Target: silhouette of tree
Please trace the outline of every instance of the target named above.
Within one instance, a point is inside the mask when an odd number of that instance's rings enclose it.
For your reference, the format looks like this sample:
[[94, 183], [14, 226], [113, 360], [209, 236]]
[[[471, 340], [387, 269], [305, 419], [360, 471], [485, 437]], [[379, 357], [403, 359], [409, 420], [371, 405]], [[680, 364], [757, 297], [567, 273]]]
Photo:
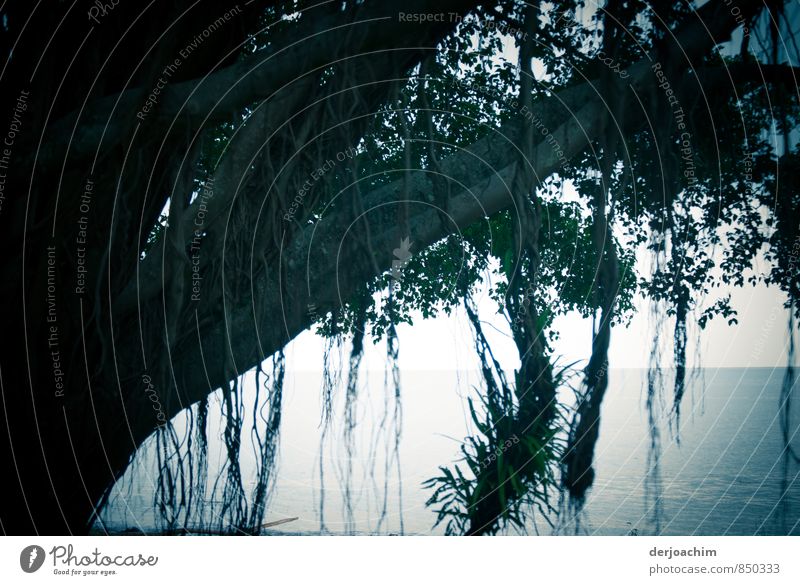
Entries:
[[[463, 444], [467, 469], [443, 467], [430, 498], [451, 533], [481, 534], [524, 523], [529, 506], [550, 511], [562, 490], [578, 507], [593, 479], [592, 460], [607, 377], [611, 325], [629, 318], [635, 293], [647, 295], [674, 323], [674, 411], [677, 418], [686, 382], [687, 320], [737, 319], [724, 295], [696, 316], [699, 298], [712, 298], [718, 286], [744, 285], [744, 272], [763, 249], [769, 270], [751, 279], [777, 285], [788, 294], [790, 331], [798, 315], [798, 238], [796, 49], [785, 4], [709, 1], [695, 11], [682, 2], [611, 0], [596, 8], [574, 0], [551, 2], [444, 0], [309, 2], [189, 2], [29, 5], [20, 1], [3, 6], [0, 33], [6, 57], [2, 72], [2, 221], [4, 349], [0, 354], [2, 464], [7, 473], [1, 528], [8, 534], [87, 532], [112, 487], [149, 436], [158, 444], [160, 513], [174, 530], [194, 519], [205, 488], [208, 396], [224, 388], [226, 466], [219, 529], [258, 532], [269, 493], [279, 431], [284, 345], [313, 325], [334, 341], [353, 336], [347, 401], [355, 399], [364, 336], [386, 337], [396, 417], [391, 429], [399, 442], [400, 390], [396, 326], [420, 310], [426, 317], [464, 306], [473, 329], [484, 380], [482, 403], [471, 406], [478, 433]], [[272, 357], [261, 422], [254, 426], [260, 462], [252, 495], [245, 494], [238, 457], [245, 430], [240, 376]], [[471, 295], [488, 270], [498, 274], [491, 291], [519, 349], [520, 368], [509, 377], [494, 359]], [[575, 309], [595, 320], [589, 365], [577, 377], [557, 366], [549, 346], [554, 317]], [[576, 406], [558, 404], [558, 389], [576, 386]], [[180, 432], [168, 421], [189, 408], [190, 427]], [[635, 255], [646, 249], [653, 271], [643, 275]], [[652, 399], [661, 384], [654, 360], [649, 391]], [[790, 367], [785, 386], [787, 410], [794, 373]]]

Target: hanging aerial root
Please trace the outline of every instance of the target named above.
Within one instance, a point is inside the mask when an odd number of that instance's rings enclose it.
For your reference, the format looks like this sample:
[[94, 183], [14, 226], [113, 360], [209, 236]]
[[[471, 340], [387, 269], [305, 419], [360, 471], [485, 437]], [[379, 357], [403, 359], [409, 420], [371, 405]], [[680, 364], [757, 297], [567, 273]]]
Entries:
[[239, 530], [245, 527], [247, 514], [247, 504], [241, 471], [240, 458], [243, 418], [242, 383], [240, 376], [232, 384], [232, 388], [223, 394], [223, 415], [225, 423], [223, 434], [223, 440], [226, 456], [224, 471], [220, 471], [220, 477], [224, 475], [221, 506], [219, 512], [213, 511], [217, 514], [218, 524], [218, 530], [223, 530], [229, 527]]
[[[401, 383], [399, 363], [399, 341], [393, 320], [391, 320], [387, 332], [387, 354], [388, 362], [391, 373], [391, 383], [390, 387], [393, 392], [393, 409], [391, 421], [391, 429], [392, 445], [391, 452], [387, 458], [386, 479], [388, 483], [389, 469], [393, 462], [396, 471], [398, 506], [399, 533], [404, 535], [402, 472], [400, 454], [400, 445], [402, 432], [403, 416], [401, 390]], [[394, 299], [390, 288], [390, 307], [393, 307]]]
[[784, 448], [785, 457], [792, 460], [796, 463], [800, 463], [800, 455], [796, 450], [792, 444], [792, 427], [791, 423], [792, 415], [792, 401], [794, 388], [796, 380], [796, 375], [794, 363], [795, 355], [795, 345], [794, 338], [795, 334], [794, 317], [794, 303], [789, 309], [788, 328], [789, 344], [787, 354], [787, 365], [782, 382], [780, 397], [780, 425]]
[[325, 534], [328, 530], [325, 520], [326, 489], [325, 484], [325, 448], [327, 437], [333, 421], [333, 404], [334, 392], [341, 379], [341, 358], [342, 338], [341, 334], [335, 333], [327, 339], [323, 354], [322, 391], [322, 413], [320, 425], [321, 429], [319, 445], [318, 465], [319, 481], [319, 499], [318, 514], [320, 525], [320, 533]]
[[611, 326], [615, 313], [615, 304], [620, 282], [619, 271], [619, 261], [611, 228], [613, 224], [613, 206], [607, 211], [606, 198], [609, 191], [615, 139], [606, 139], [603, 150], [601, 183], [593, 197], [593, 221], [592, 238], [599, 264], [597, 284], [601, 305], [599, 324], [593, 336], [592, 353], [585, 371], [584, 392], [578, 403], [572, 422], [565, 456], [563, 462], [562, 483], [569, 493], [571, 501], [579, 511], [582, 507], [586, 493], [594, 480], [593, 457], [599, 434], [600, 408], [608, 385], [608, 352], [610, 344]]
[[[282, 399], [285, 374], [285, 355], [281, 349], [273, 358], [272, 379], [265, 382], [265, 386], [268, 390], [268, 395], [264, 404], [260, 405], [258, 390], [258, 378], [256, 382], [256, 392], [251, 433], [255, 445], [259, 447], [259, 457], [257, 465], [256, 479], [250, 504], [248, 517], [242, 530], [250, 534], [258, 534], [262, 526], [267, 506], [274, 484], [273, 477], [277, 459], [282, 411]], [[264, 426], [263, 436], [258, 428], [263, 424]], [[265, 417], [264, 409], [268, 410]]]
[[345, 398], [344, 412], [343, 443], [345, 451], [345, 468], [342, 473], [343, 479], [342, 487], [345, 525], [345, 531], [349, 534], [355, 534], [355, 522], [353, 500], [353, 463], [355, 455], [355, 431], [357, 424], [357, 414], [359, 371], [364, 349], [364, 327], [366, 326], [365, 303], [357, 314], [349, 361], [349, 366]]

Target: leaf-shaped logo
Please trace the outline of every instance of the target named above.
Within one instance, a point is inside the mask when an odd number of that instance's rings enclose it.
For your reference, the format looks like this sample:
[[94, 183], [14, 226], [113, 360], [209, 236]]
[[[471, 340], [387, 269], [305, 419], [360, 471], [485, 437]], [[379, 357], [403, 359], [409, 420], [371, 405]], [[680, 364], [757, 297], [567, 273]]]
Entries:
[[37, 545], [30, 545], [23, 549], [20, 555], [20, 565], [22, 570], [27, 573], [32, 573], [38, 570], [43, 565], [46, 556], [43, 548]]
[[410, 250], [411, 246], [410, 239], [411, 238], [408, 237], [401, 239], [399, 247], [394, 249], [393, 252], [394, 256], [403, 264], [407, 263], [410, 259], [412, 255]]
[[410, 238], [406, 236], [406, 238], [401, 239], [399, 246], [393, 250], [394, 258], [392, 262], [391, 275], [392, 280], [394, 280], [396, 284], [402, 280], [402, 271], [408, 263], [412, 256]]

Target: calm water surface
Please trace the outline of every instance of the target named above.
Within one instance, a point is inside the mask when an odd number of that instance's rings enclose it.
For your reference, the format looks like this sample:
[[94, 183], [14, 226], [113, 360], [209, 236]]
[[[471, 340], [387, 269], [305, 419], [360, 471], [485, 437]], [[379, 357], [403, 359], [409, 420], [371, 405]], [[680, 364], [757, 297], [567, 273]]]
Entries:
[[[650, 441], [641, 370], [611, 370], [609, 390], [603, 405], [600, 437], [596, 450], [596, 478], [580, 519], [580, 533], [610, 535], [628, 534], [705, 535], [800, 534], [800, 468], [795, 464], [784, 467], [784, 449], [779, 420], [780, 381], [784, 371], [767, 369], [705, 369], [684, 399], [679, 433], [661, 421], [659, 524], [655, 525], [645, 482]], [[465, 398], [479, 382], [474, 373], [403, 372], [402, 433], [400, 452], [402, 485], [398, 483], [394, 461], [385, 475], [387, 447], [391, 458], [392, 403], [383, 431], [380, 426], [386, 407], [382, 372], [368, 374], [357, 411], [359, 422], [350, 488], [353, 511], [352, 523], [345, 522], [343, 496], [348, 459], [343, 447], [342, 430], [334, 423], [323, 451], [324, 503], [320, 497], [320, 379], [314, 373], [287, 373], [280, 461], [276, 486], [266, 519], [299, 518], [280, 527], [286, 533], [320, 533], [319, 509], [324, 508], [326, 530], [331, 533], [372, 533], [380, 526], [381, 533], [439, 534], [443, 528], [432, 529], [436, 514], [424, 505], [429, 495], [419, 484], [438, 473], [437, 468], [459, 458], [459, 443], [469, 429]], [[155, 524], [152, 512], [152, 476], [143, 464], [118, 488], [104, 519], [112, 530], [134, 525], [150, 531]], [[796, 450], [800, 451], [800, 425], [795, 412], [790, 430]], [[541, 520], [536, 523], [541, 534], [552, 532]], [[210, 450], [210, 461], [222, 460], [219, 450]], [[672, 403], [668, 395], [663, 402], [667, 411]], [[562, 531], [575, 532], [574, 523]], [[249, 468], [246, 454], [242, 470]]]

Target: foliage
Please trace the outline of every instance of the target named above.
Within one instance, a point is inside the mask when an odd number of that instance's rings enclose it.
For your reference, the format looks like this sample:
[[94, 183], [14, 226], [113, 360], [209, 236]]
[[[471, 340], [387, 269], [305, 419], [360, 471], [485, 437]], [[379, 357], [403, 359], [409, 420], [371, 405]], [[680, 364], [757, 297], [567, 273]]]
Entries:
[[[458, 464], [440, 467], [441, 475], [424, 482], [433, 491], [428, 502], [449, 535], [472, 531], [482, 505], [498, 512], [486, 531], [510, 527], [524, 530], [533, 508], [548, 517], [558, 461], [567, 453], [563, 443], [571, 425], [561, 411], [530, 422], [519, 393], [531, 381], [524, 357], [536, 345], [534, 366], [558, 390], [568, 385], [564, 371], [551, 374], [549, 343], [558, 337], [554, 318], [571, 313], [619, 325], [630, 321], [638, 294], [674, 318], [675, 411], [683, 395], [687, 323], [693, 316], [701, 329], [717, 316], [733, 326], [738, 318], [730, 303], [729, 287], [763, 282], [780, 286], [800, 319], [799, 241], [797, 180], [800, 152], [786, 137], [798, 124], [798, 104], [787, 98], [781, 101], [782, 149], [770, 137], [776, 123], [769, 91], [784, 91], [770, 84], [743, 84], [739, 94], [698, 92], [706, 103], [689, 102], [690, 91], [681, 92], [680, 113], [658, 88], [650, 88], [644, 109], [656, 123], [631, 131], [623, 130], [625, 112], [610, 103], [606, 132], [552, 175], [524, 187], [521, 196], [538, 222], [531, 232], [521, 233], [520, 211], [503, 211], [419, 250], [405, 237], [408, 255], [389, 270], [363, 284], [341, 308], [317, 317], [317, 332], [329, 338], [352, 335], [368, 330], [375, 342], [386, 337], [396, 353], [396, 325], [454, 312], [482, 284], [511, 326], [523, 363], [512, 384], [504, 380], [474, 318], [486, 385], [469, 406], [476, 433], [465, 438]], [[499, 129], [524, 127], [519, 103], [539, 104], [588, 80], [602, 91], [622, 92], [613, 77], [642, 59], [646, 51], [655, 56], [669, 37], [664, 27], [675, 28], [691, 11], [684, 2], [610, 2], [601, 10], [575, 0], [539, 4], [533, 21], [527, 19], [524, 3], [502, 0], [470, 14], [434, 52], [408, 72], [407, 82], [385, 101], [353, 148], [356, 154], [327, 172], [299, 211], [305, 227], [352, 204], [339, 195], [356, 183], [362, 195], [399, 177], [425, 189], [422, 203], [439, 205], [444, 226], [451, 185], [438, 174], [440, 162]], [[196, 185], [212, 175], [241, 121], [219, 125], [205, 133]], [[594, 348], [581, 396], [597, 413], [606, 387], [607, 347]], [[528, 45], [533, 65], [533, 80], [515, 63], [523, 42], [501, 32], [498, 23], [533, 24], [537, 42]], [[736, 56], [707, 55], [694, 69], [706, 71], [749, 64], [762, 56], [747, 53]], [[319, 78], [320, 87], [336, 87], [338, 68], [331, 66]], [[669, 76], [676, 89], [689, 68], [670, 64]], [[269, 34], [251, 38], [247, 51], [270, 44]], [[531, 318], [522, 334], [513, 324], [523, 310]], [[158, 238], [166, 219], [162, 216], [148, 239], [148, 247]], [[760, 254], [770, 263], [767, 273], [753, 270]], [[282, 21], [275, 34], [288, 28], [296, 15]], [[289, 188], [298, 177], [287, 177], [283, 186]]]

